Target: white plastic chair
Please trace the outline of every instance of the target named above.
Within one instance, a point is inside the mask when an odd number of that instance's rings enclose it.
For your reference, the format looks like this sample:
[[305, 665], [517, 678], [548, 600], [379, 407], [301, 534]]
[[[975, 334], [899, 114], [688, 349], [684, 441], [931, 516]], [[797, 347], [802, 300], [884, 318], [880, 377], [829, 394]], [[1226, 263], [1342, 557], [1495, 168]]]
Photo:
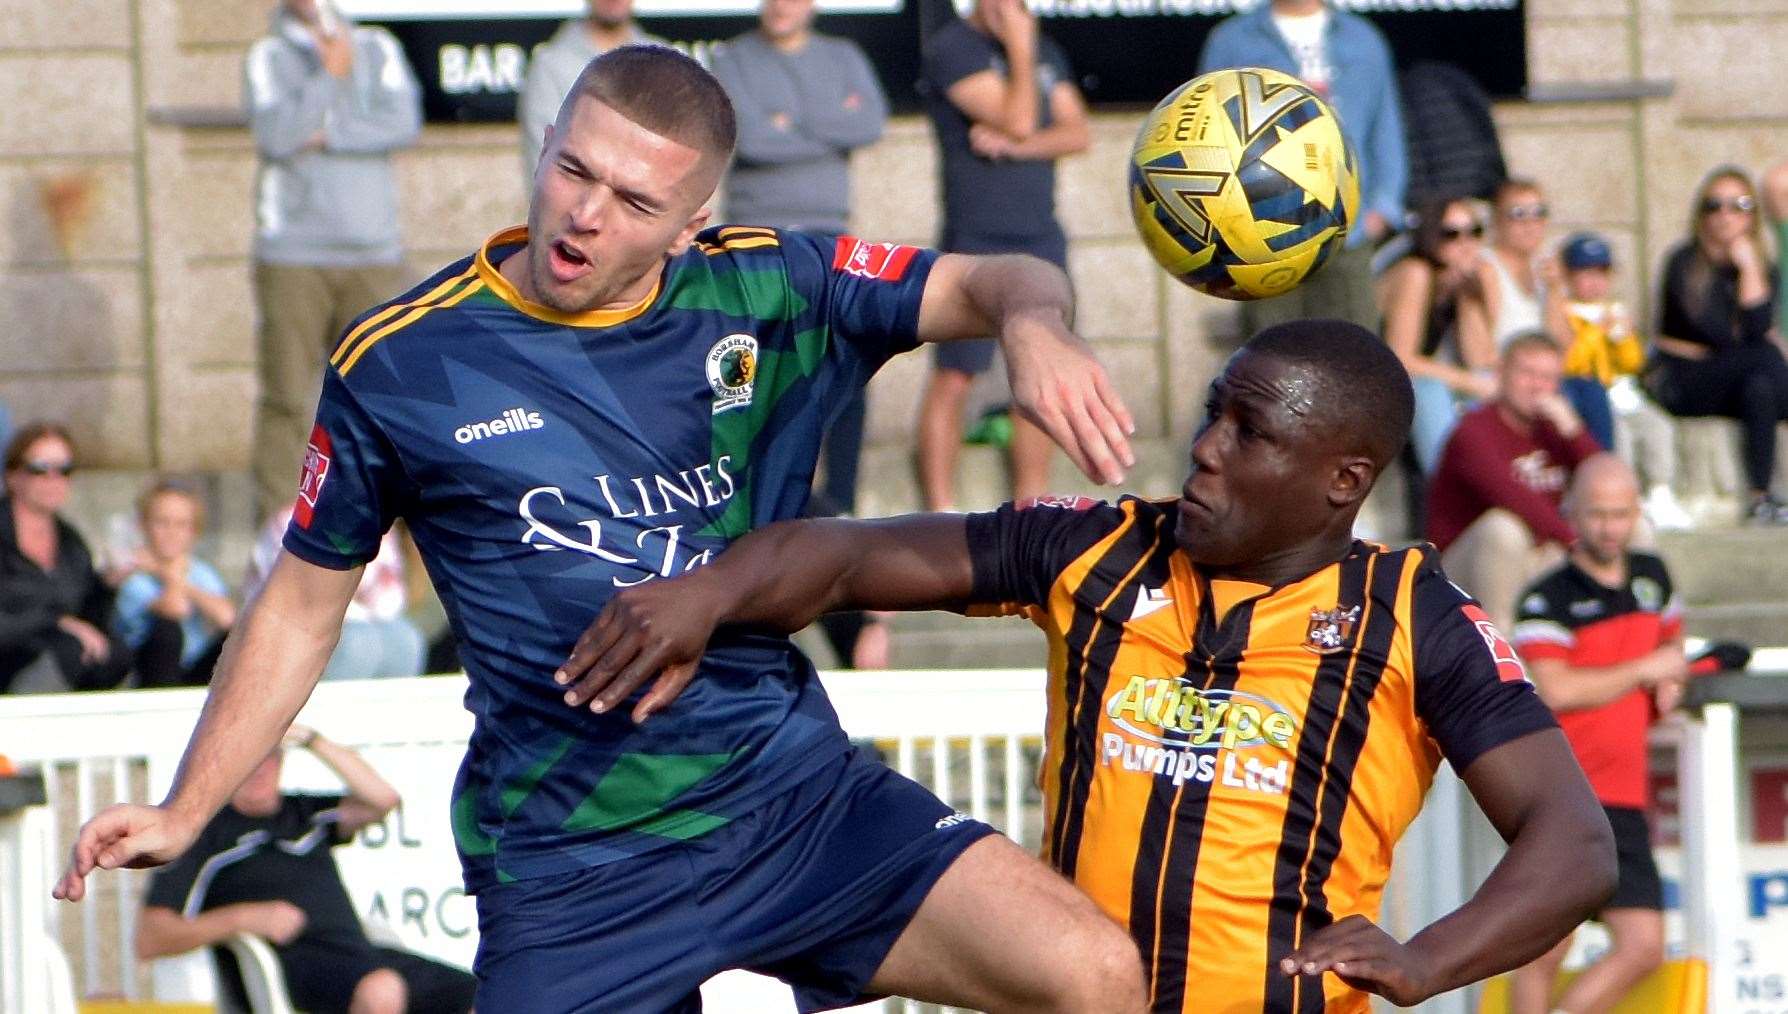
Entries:
[[233, 1000], [219, 990], [218, 1009], [236, 1014], [297, 1014], [288, 996], [281, 966], [271, 946], [260, 937], [245, 933], [238, 933], [225, 941], [224, 945], [235, 958], [250, 1006], [247, 1012], [232, 1012]]

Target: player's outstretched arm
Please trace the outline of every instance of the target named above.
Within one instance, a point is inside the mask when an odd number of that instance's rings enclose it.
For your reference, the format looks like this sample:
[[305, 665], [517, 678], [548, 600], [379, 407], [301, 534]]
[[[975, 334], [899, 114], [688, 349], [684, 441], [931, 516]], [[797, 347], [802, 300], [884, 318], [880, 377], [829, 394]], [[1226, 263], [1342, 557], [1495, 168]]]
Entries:
[[964, 515], [934, 514], [869, 520], [811, 519], [773, 523], [742, 538], [710, 564], [673, 579], [650, 581], [614, 596], [578, 641], [555, 677], [566, 688], [566, 704], [603, 712], [614, 708], [654, 676], [657, 680], [631, 713], [636, 722], [669, 704], [688, 683], [715, 628], [724, 624], [755, 625], [792, 633], [826, 612], [841, 609], [908, 610], [942, 608], [968, 601], [974, 586]]
[[1321, 929], [1280, 962], [1287, 975], [1332, 972], [1351, 984], [1406, 1006], [1523, 965], [1546, 951], [1597, 909], [1615, 890], [1616, 867], [1613, 837], [1605, 816], [1559, 730], [1536, 731], [1485, 752], [1461, 773], [1467, 787], [1509, 845], [1508, 852], [1470, 900], [1402, 945], [1364, 917], [1353, 916]]
[[359, 582], [361, 569], [338, 571], [317, 567], [282, 551], [261, 593], [226, 642], [203, 709], [166, 800], [154, 807], [123, 803], [100, 812], [82, 826], [73, 847], [70, 865], [52, 892], [56, 898], [77, 902], [85, 895], [85, 877], [96, 869], [143, 868], [165, 864], [184, 852], [220, 807], [280, 739], [318, 681], [337, 640], [343, 615]]
[[946, 254], [935, 262], [923, 292], [918, 325], [920, 340], [933, 342], [997, 336], [1004, 354], [1015, 405], [1063, 448], [1078, 468], [1096, 482], [1118, 484], [1135, 461], [1128, 438], [1134, 431], [1134, 421], [1087, 342], [1070, 330], [1074, 304], [1069, 280], [1060, 269], [1039, 258], [1019, 254], [987, 256]]

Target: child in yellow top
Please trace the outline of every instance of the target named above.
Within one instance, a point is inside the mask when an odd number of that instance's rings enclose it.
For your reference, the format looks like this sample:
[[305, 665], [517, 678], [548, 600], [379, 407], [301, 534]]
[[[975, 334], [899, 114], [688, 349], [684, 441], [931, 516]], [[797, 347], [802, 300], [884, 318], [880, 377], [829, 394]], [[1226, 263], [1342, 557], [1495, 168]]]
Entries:
[[1634, 330], [1627, 308], [1613, 296], [1612, 251], [1604, 238], [1592, 232], [1578, 232], [1567, 239], [1561, 251], [1568, 297], [1567, 316], [1572, 338], [1566, 352], [1565, 375], [1596, 381], [1606, 388], [1614, 417], [1615, 451], [1641, 472], [1648, 487], [1644, 503], [1645, 512], [1655, 529], [1689, 528], [1693, 521], [1674, 496], [1671, 486], [1675, 473], [1674, 429], [1669, 416], [1644, 393], [1636, 378], [1646, 363], [1645, 339]]

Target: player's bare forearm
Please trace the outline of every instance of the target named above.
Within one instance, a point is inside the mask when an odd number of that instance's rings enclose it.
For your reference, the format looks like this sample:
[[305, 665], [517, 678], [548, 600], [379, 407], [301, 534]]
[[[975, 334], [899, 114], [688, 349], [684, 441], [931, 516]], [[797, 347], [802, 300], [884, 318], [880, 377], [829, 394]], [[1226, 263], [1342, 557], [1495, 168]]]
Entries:
[[935, 342], [1006, 336], [1008, 325], [1026, 320], [1042, 320], [1066, 331], [1074, 316], [1073, 292], [1065, 272], [1040, 258], [1020, 254], [990, 255], [945, 254], [938, 259], [927, 282], [920, 309], [918, 333], [922, 341]]
[[339, 636], [341, 618], [358, 582], [359, 570], [333, 572], [282, 553], [266, 584], [237, 631], [227, 639], [203, 710], [164, 806], [181, 818], [201, 827], [278, 742], [315, 686]]
[[1510, 847], [1491, 875], [1467, 903], [1401, 944], [1365, 917], [1355, 914], [1320, 929], [1280, 962], [1284, 975], [1336, 975], [1350, 985], [1407, 1006], [1520, 966], [1547, 951], [1607, 899], [1615, 887], [1613, 832], [1558, 729], [1547, 729], [1514, 740], [1477, 757], [1461, 776]]
[[97, 869], [144, 868], [166, 864], [184, 852], [221, 805], [277, 743], [316, 683], [339, 635], [341, 619], [359, 581], [360, 569], [336, 571], [314, 566], [282, 552], [262, 592], [236, 631], [226, 641], [203, 709], [166, 799], [158, 806], [119, 804], [104, 809], [82, 825], [71, 851], [70, 864], [52, 891], [53, 897], [76, 902], [85, 896], [85, 878]]
[[920, 308], [918, 334], [925, 341], [942, 341], [997, 334], [1006, 362], [1015, 407], [1063, 448], [1078, 469], [1096, 482], [1118, 484], [1135, 460], [1127, 436], [1134, 431], [1133, 419], [1088, 343], [1071, 331], [1073, 297], [1065, 272], [1040, 259], [1023, 255], [978, 256], [947, 254], [937, 259], [927, 280]]
[[1605, 902], [1615, 889], [1616, 867], [1613, 837], [1606, 818], [1560, 731], [1550, 728], [1497, 747], [1475, 760], [1461, 775], [1469, 790], [1510, 846], [1507, 853], [1467, 904], [1417, 934], [1408, 943], [1430, 969], [1432, 996], [1519, 967], [1547, 951]]
[[717, 627], [728, 624], [767, 627], [787, 632], [799, 629], [826, 612], [842, 608], [893, 609], [941, 608], [968, 600], [974, 580], [962, 515], [919, 515], [879, 520], [820, 519], [780, 522], [745, 536], [712, 563], [680, 577], [642, 584], [614, 596], [578, 641], [555, 677], [565, 688], [566, 705], [602, 712], [616, 707], [650, 679], [654, 688], [634, 709], [638, 721], [678, 696]]
[[[815, 519], [771, 525], [742, 539], [716, 561], [713, 580], [730, 582], [741, 589], [719, 622], [771, 626], [786, 631], [798, 630], [826, 612], [842, 609], [911, 610], [942, 608], [969, 598], [973, 579], [963, 515], [927, 514], [868, 520]], [[754, 574], [756, 581], [739, 580]]]

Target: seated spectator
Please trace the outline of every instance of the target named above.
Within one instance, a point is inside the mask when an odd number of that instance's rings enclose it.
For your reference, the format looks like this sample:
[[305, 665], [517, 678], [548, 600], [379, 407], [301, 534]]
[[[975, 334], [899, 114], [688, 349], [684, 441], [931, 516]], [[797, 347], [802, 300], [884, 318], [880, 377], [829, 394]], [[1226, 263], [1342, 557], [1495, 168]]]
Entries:
[[1754, 188], [1743, 170], [1728, 165], [1711, 172], [1698, 189], [1693, 210], [1691, 238], [1673, 250], [1666, 259], [1662, 284], [1660, 325], [1654, 360], [1646, 374], [1646, 387], [1666, 410], [1679, 417], [1715, 416], [1736, 419], [1742, 427], [1744, 468], [1750, 492], [1742, 517], [1751, 524], [1788, 525], [1788, 506], [1770, 490], [1775, 465], [1777, 423], [1788, 419], [1788, 363], [1771, 337], [1776, 288], [1762, 243]]
[[1411, 444], [1422, 473], [1431, 476], [1447, 439], [1457, 421], [1460, 403], [1489, 398], [1495, 394], [1495, 352], [1490, 340], [1485, 307], [1476, 274], [1483, 229], [1469, 200], [1459, 199], [1428, 204], [1415, 214], [1411, 251], [1385, 269], [1380, 291], [1384, 338], [1409, 370], [1416, 398]]
[[[1764, 180], [1764, 192], [1766, 208], [1774, 230], [1775, 245], [1778, 255], [1776, 289], [1778, 293], [1788, 286], [1788, 161], [1783, 161], [1772, 167], [1766, 174]], [[1776, 325], [1778, 337], [1788, 337], [1788, 300], [1778, 299], [1776, 307], [1778, 316]]]
[[144, 687], [206, 686], [236, 614], [226, 583], [209, 563], [192, 555], [204, 524], [205, 506], [191, 491], [164, 481], [149, 489], [138, 502], [138, 518], [144, 541], [118, 590], [114, 630], [133, 653], [139, 684]]
[[[1495, 188], [1492, 242], [1486, 249], [1478, 268], [1492, 340], [1498, 353], [1514, 336], [1540, 330], [1567, 348], [1572, 337], [1566, 317], [1567, 298], [1560, 260], [1544, 251], [1549, 208], [1539, 184], [1529, 180], [1509, 179]], [[1592, 381], [1567, 375], [1561, 389], [1604, 450], [1613, 450], [1614, 442], [1612, 414], [1605, 387]]]
[[[1625, 305], [1614, 299], [1612, 250], [1604, 238], [1592, 232], [1578, 232], [1568, 239], [1560, 252], [1567, 295], [1566, 320], [1570, 332], [1565, 357], [1565, 383], [1594, 383], [1606, 390], [1614, 424], [1614, 450], [1631, 465], [1642, 464], [1648, 489], [1644, 501], [1644, 514], [1654, 528], [1662, 530], [1689, 528], [1693, 521], [1674, 496], [1675, 460], [1674, 427], [1666, 414], [1642, 390], [1636, 377], [1644, 365], [1646, 349]], [[1573, 398], [1573, 406], [1581, 409], [1581, 402]]]
[[1469, 593], [1477, 597], [1498, 628], [1510, 630], [1518, 593], [1535, 576], [1559, 562], [1575, 534], [1558, 507], [1572, 470], [1601, 450], [1558, 389], [1564, 357], [1549, 337], [1538, 332], [1512, 338], [1502, 355], [1497, 399], [1466, 414], [1449, 440], [1429, 489], [1427, 536], [1442, 552], [1443, 567]]
[[1596, 918], [1609, 929], [1613, 944], [1553, 1000], [1554, 981], [1571, 943], [1570, 936], [1513, 975], [1511, 1010], [1516, 1014], [1545, 1014], [1549, 1011], [1607, 1011], [1664, 960], [1663, 889], [1650, 846], [1647, 730], [1658, 714], [1672, 710], [1691, 671], [1682, 640], [1682, 609], [1662, 559], [1630, 550], [1640, 517], [1637, 477], [1628, 465], [1610, 456], [1598, 456], [1576, 470], [1564, 510], [1579, 536], [1566, 563], [1537, 580], [1523, 595], [1512, 638], [1541, 697], [1553, 710], [1615, 833], [1619, 877], [1615, 893]]
[[[402, 950], [374, 945], [363, 929], [329, 848], [348, 843], [357, 830], [382, 818], [400, 803], [398, 795], [357, 753], [303, 726], [293, 725], [282, 743], [258, 766], [180, 859], [153, 872], [137, 928], [135, 950], [139, 959], [150, 960], [217, 945], [242, 932], [265, 938], [275, 948], [292, 1004], [303, 1011], [396, 1014], [406, 1011], [463, 1012], [472, 1010], [475, 981], [471, 973]], [[278, 784], [284, 748], [305, 748], [342, 779], [347, 795], [282, 794]], [[223, 960], [224, 988], [246, 1010], [246, 1000], [233, 962]]]
[[25, 693], [112, 688], [122, 682], [130, 663], [129, 653], [106, 632], [112, 609], [112, 593], [94, 567], [92, 554], [79, 533], [58, 514], [67, 502], [75, 459], [75, 446], [66, 431], [54, 423], [35, 423], [22, 428], [7, 446], [4, 458], [5, 497], [0, 497], [0, 692]]
[[[428, 647], [420, 631], [405, 615], [408, 603], [403, 547], [394, 529], [385, 533], [377, 556], [365, 566], [359, 586], [347, 609], [338, 642], [321, 679], [343, 679], [416, 676], [421, 674]], [[242, 601], [247, 602], [259, 593], [278, 555], [293, 512], [289, 506], [268, 519], [253, 550], [243, 587]]]

